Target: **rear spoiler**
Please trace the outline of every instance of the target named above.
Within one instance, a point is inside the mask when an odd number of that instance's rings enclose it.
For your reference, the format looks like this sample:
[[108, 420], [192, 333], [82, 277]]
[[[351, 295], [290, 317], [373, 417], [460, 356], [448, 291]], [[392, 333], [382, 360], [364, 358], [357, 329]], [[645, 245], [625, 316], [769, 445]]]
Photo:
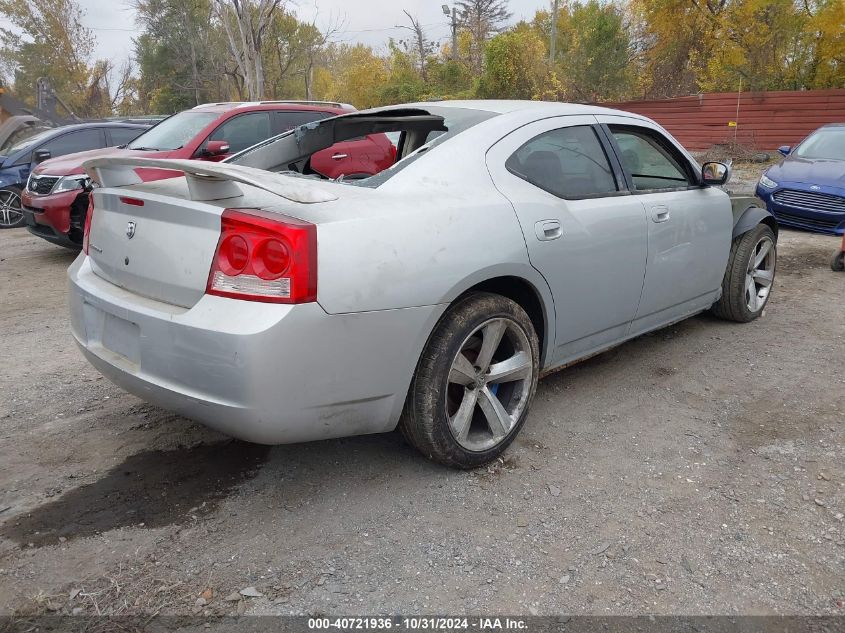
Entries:
[[186, 179], [191, 200], [208, 201], [242, 196], [243, 192], [237, 183], [249, 185], [280, 196], [294, 202], [308, 204], [334, 201], [337, 196], [307, 181], [259, 169], [235, 165], [184, 159], [161, 159], [108, 156], [84, 161], [83, 167], [93, 180], [103, 187], [120, 187], [143, 183], [134, 168], [173, 170], [183, 172]]

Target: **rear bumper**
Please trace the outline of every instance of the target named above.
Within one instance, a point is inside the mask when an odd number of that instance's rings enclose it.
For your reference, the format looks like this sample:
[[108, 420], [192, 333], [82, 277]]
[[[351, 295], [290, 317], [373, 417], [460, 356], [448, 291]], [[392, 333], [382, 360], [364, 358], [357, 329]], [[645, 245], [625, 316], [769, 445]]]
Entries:
[[240, 301], [206, 295], [190, 310], [139, 297], [96, 276], [84, 254], [68, 269], [72, 334], [88, 360], [106, 377], [138, 397], [240, 439], [264, 444], [280, 444], [388, 431], [396, 426], [419, 354], [431, 328], [444, 309], [438, 306], [330, 316], [316, 302], [292, 306]]

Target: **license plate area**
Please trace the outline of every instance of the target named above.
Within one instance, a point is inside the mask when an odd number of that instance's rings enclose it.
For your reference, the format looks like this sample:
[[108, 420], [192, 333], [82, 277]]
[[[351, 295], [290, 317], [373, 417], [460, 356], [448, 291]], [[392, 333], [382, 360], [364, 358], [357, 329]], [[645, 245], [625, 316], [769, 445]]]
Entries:
[[109, 313], [89, 303], [85, 303], [84, 307], [86, 334], [89, 346], [98, 346], [136, 365], [140, 364], [140, 329], [138, 324]]

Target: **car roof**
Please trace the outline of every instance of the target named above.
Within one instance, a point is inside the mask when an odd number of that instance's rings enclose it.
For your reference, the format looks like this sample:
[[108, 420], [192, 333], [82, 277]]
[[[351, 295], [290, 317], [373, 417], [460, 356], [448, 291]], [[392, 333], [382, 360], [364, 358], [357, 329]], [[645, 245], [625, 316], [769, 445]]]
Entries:
[[[575, 115], [620, 114], [621, 111], [603, 107], [576, 103], [522, 100], [444, 100], [440, 101], [429, 101], [403, 105], [402, 107], [418, 107], [422, 109], [433, 107], [458, 108], [486, 111], [498, 114], [508, 114], [518, 112], [535, 112], [542, 115], [552, 116], [559, 115]], [[640, 115], [624, 111], [624, 116], [646, 119]]]
[[834, 123], [829, 123], [822, 125], [820, 129], [835, 127], [845, 127], [845, 122], [832, 122]]
[[122, 122], [114, 121], [98, 121], [96, 122], [88, 122], [76, 124], [71, 124], [52, 128], [52, 131], [57, 134], [77, 130], [96, 128], [130, 128], [145, 129], [149, 128], [152, 124]]
[[322, 101], [274, 100], [246, 102], [224, 102], [208, 103], [195, 106], [190, 110], [221, 113], [235, 110], [258, 111], [264, 110], [323, 111], [330, 111], [338, 113], [353, 112], [357, 110], [353, 106], [346, 103]]

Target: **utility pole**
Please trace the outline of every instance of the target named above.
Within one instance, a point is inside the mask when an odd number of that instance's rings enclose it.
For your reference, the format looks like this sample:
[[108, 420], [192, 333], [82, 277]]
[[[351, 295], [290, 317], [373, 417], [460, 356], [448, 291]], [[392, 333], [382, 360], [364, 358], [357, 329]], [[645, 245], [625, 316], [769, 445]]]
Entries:
[[550, 64], [554, 64], [556, 56], [557, 23], [558, 21], [558, 10], [559, 0], [553, 0], [552, 20], [551, 29], [550, 52]]
[[455, 7], [449, 8], [445, 3], [442, 7], [443, 14], [451, 18], [451, 23], [452, 45], [451, 57], [452, 61], [457, 60], [457, 50], [458, 46], [457, 31], [458, 24], [457, 15], [457, 11]]

